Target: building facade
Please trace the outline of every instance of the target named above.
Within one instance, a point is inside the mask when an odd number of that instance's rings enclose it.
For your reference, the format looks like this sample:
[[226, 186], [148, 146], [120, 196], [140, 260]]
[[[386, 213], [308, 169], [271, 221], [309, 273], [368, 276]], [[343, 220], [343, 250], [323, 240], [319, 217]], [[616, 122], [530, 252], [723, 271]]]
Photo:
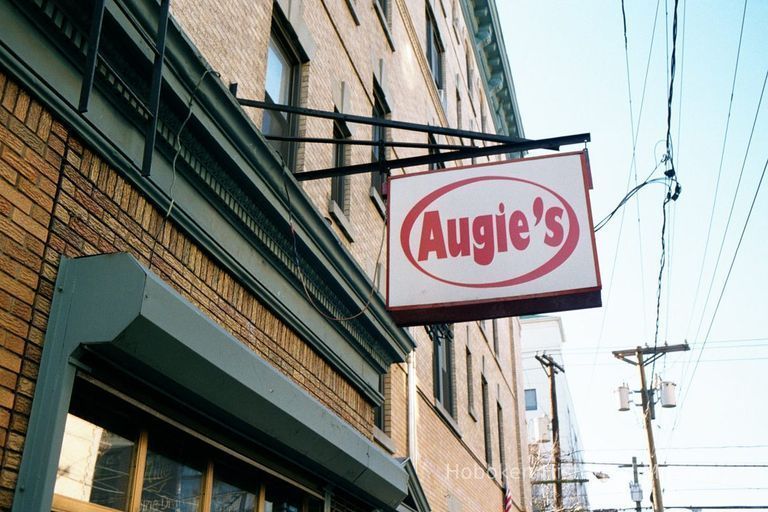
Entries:
[[[530, 510], [518, 319], [400, 328], [384, 306], [386, 262], [383, 253], [387, 193], [385, 165], [357, 174], [303, 182], [300, 173], [415, 156], [463, 143], [456, 137], [262, 108], [274, 104], [341, 114], [523, 137], [495, 5], [492, 0], [289, 0], [268, 1], [154, 0], [0, 0], [0, 333], [0, 511], [365, 511], [376, 510], [476, 512], [501, 509], [506, 489], [516, 510]], [[433, 144], [433, 148], [394, 146], [391, 142]]]
[[[562, 345], [566, 340], [560, 317], [541, 315], [521, 317], [522, 362], [525, 376], [525, 402], [532, 484], [533, 508], [539, 511], [552, 510], [554, 505], [555, 461], [553, 455], [551, 380], [535, 356], [547, 354], [563, 367]], [[577, 417], [568, 384], [567, 373], [556, 372], [555, 379], [560, 439], [561, 479], [569, 481], [562, 485], [563, 506], [565, 510], [589, 510], [589, 504], [586, 480], [589, 473], [583, 463], [583, 455]]]

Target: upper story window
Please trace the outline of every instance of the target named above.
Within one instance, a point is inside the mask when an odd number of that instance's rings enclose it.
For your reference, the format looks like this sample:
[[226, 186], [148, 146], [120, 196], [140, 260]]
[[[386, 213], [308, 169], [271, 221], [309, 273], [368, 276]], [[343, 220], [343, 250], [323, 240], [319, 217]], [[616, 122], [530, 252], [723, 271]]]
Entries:
[[434, 395], [436, 399], [450, 415], [455, 416], [454, 392], [453, 353], [453, 328], [452, 324], [433, 324], [426, 327], [433, 344]]
[[436, 20], [430, 8], [427, 6], [426, 19], [426, 56], [433, 78], [438, 89], [440, 90], [444, 89], [443, 55], [444, 49], [439, 33]]
[[485, 459], [488, 466], [492, 466], [493, 462], [492, 457], [492, 449], [491, 426], [489, 395], [488, 383], [484, 375], [481, 378], [481, 391], [484, 434]]
[[[375, 81], [374, 86], [374, 103], [372, 111], [372, 117], [379, 119], [386, 119], [390, 111], [388, 107], [381, 87]], [[381, 199], [386, 199], [387, 194], [386, 185], [387, 173], [376, 170], [371, 173], [371, 186], [377, 192]], [[387, 152], [386, 147], [377, 145], [372, 145], [371, 162], [385, 162], [387, 158]], [[372, 127], [372, 142], [387, 142], [387, 132], [385, 127], [374, 125]]]
[[532, 411], [537, 410], [538, 407], [537, 402], [537, 398], [536, 389], [533, 388], [529, 389], [525, 389], [525, 405], [526, 411]]
[[[336, 122], [333, 129], [334, 148], [333, 161], [333, 167], [339, 168], [347, 166], [349, 162], [348, 153], [349, 146], [343, 142], [349, 137], [349, 132], [342, 123]], [[349, 176], [337, 176], [332, 178], [331, 194], [331, 198], [346, 217], [349, 217], [350, 204], [349, 189]]]
[[[300, 62], [298, 54], [290, 45], [279, 22], [275, 21], [269, 42], [267, 54], [267, 65], [265, 85], [265, 101], [270, 103], [295, 106], [299, 106], [299, 90]], [[296, 121], [296, 116], [288, 113], [271, 110], [264, 110], [262, 126], [263, 133], [268, 136], [285, 137], [295, 136], [297, 132]], [[285, 163], [291, 170], [295, 170], [295, 144], [289, 141], [273, 140], [272, 144], [282, 157]]]
[[472, 355], [468, 347], [466, 349], [466, 362], [467, 384], [468, 411], [471, 416], [475, 417], [474, 394], [474, 373], [473, 366]]
[[505, 444], [503, 413], [502, 405], [497, 401], [497, 428], [499, 448], [499, 463], [502, 481], [505, 487], [507, 482], [506, 467]]
[[492, 333], [493, 347], [495, 355], [498, 356], [499, 354], [499, 334], [498, 323], [497, 319], [492, 319]]

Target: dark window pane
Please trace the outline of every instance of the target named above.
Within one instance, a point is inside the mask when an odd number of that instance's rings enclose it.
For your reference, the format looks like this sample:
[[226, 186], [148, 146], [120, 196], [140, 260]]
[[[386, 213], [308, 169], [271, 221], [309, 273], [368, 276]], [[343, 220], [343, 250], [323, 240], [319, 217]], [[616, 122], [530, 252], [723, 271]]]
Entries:
[[142, 512], [159, 512], [163, 511], [184, 512], [197, 512], [201, 495], [202, 471], [198, 469], [177, 461], [151, 450], [148, 450], [142, 488], [141, 503], [140, 507]]
[[453, 376], [452, 346], [453, 338], [453, 328], [451, 324], [434, 324], [427, 326], [427, 330], [433, 341], [434, 347], [433, 355], [434, 378], [434, 387], [435, 397], [451, 415], [455, 415], [453, 396], [454, 387]]
[[273, 485], [267, 485], [265, 500], [265, 512], [299, 512], [301, 509], [302, 495], [298, 490], [289, 488], [286, 486]]
[[257, 500], [256, 494], [243, 489], [237, 486], [215, 478], [213, 484], [211, 512], [254, 512]]
[[130, 478], [135, 442], [70, 413], [67, 417], [63, 443], [58, 467], [54, 493], [70, 498], [121, 510], [125, 510]]

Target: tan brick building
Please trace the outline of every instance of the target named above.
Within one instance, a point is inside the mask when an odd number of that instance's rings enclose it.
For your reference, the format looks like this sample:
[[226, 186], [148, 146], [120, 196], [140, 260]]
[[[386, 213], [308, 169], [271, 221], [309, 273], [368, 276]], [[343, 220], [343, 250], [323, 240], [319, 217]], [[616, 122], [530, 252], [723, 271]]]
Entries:
[[[173, 0], [166, 38], [158, 45], [164, 0], [109, 0], [99, 27], [100, 2], [73, 0], [0, 0], [0, 511], [326, 511], [417, 510], [477, 512], [501, 509], [506, 485], [515, 510], [530, 510], [517, 319], [400, 328], [384, 305], [386, 180], [378, 171], [307, 181], [296, 179], [302, 172], [424, 155], [428, 149], [407, 144], [463, 145], [459, 137], [244, 107], [237, 100], [250, 99], [329, 112], [523, 137], [494, 0]], [[94, 34], [100, 34], [92, 89], [84, 88]], [[163, 64], [157, 115], [153, 116], [153, 61]], [[381, 145], [355, 145], [360, 140], [382, 141]]]

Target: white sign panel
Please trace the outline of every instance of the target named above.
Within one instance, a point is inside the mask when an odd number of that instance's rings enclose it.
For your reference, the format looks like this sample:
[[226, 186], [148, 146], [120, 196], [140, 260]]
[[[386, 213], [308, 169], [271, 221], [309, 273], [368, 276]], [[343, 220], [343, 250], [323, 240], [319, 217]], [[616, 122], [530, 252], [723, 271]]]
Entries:
[[455, 321], [600, 306], [600, 282], [588, 194], [588, 173], [586, 153], [579, 152], [392, 177], [389, 185], [388, 306], [397, 322], [404, 324]]

